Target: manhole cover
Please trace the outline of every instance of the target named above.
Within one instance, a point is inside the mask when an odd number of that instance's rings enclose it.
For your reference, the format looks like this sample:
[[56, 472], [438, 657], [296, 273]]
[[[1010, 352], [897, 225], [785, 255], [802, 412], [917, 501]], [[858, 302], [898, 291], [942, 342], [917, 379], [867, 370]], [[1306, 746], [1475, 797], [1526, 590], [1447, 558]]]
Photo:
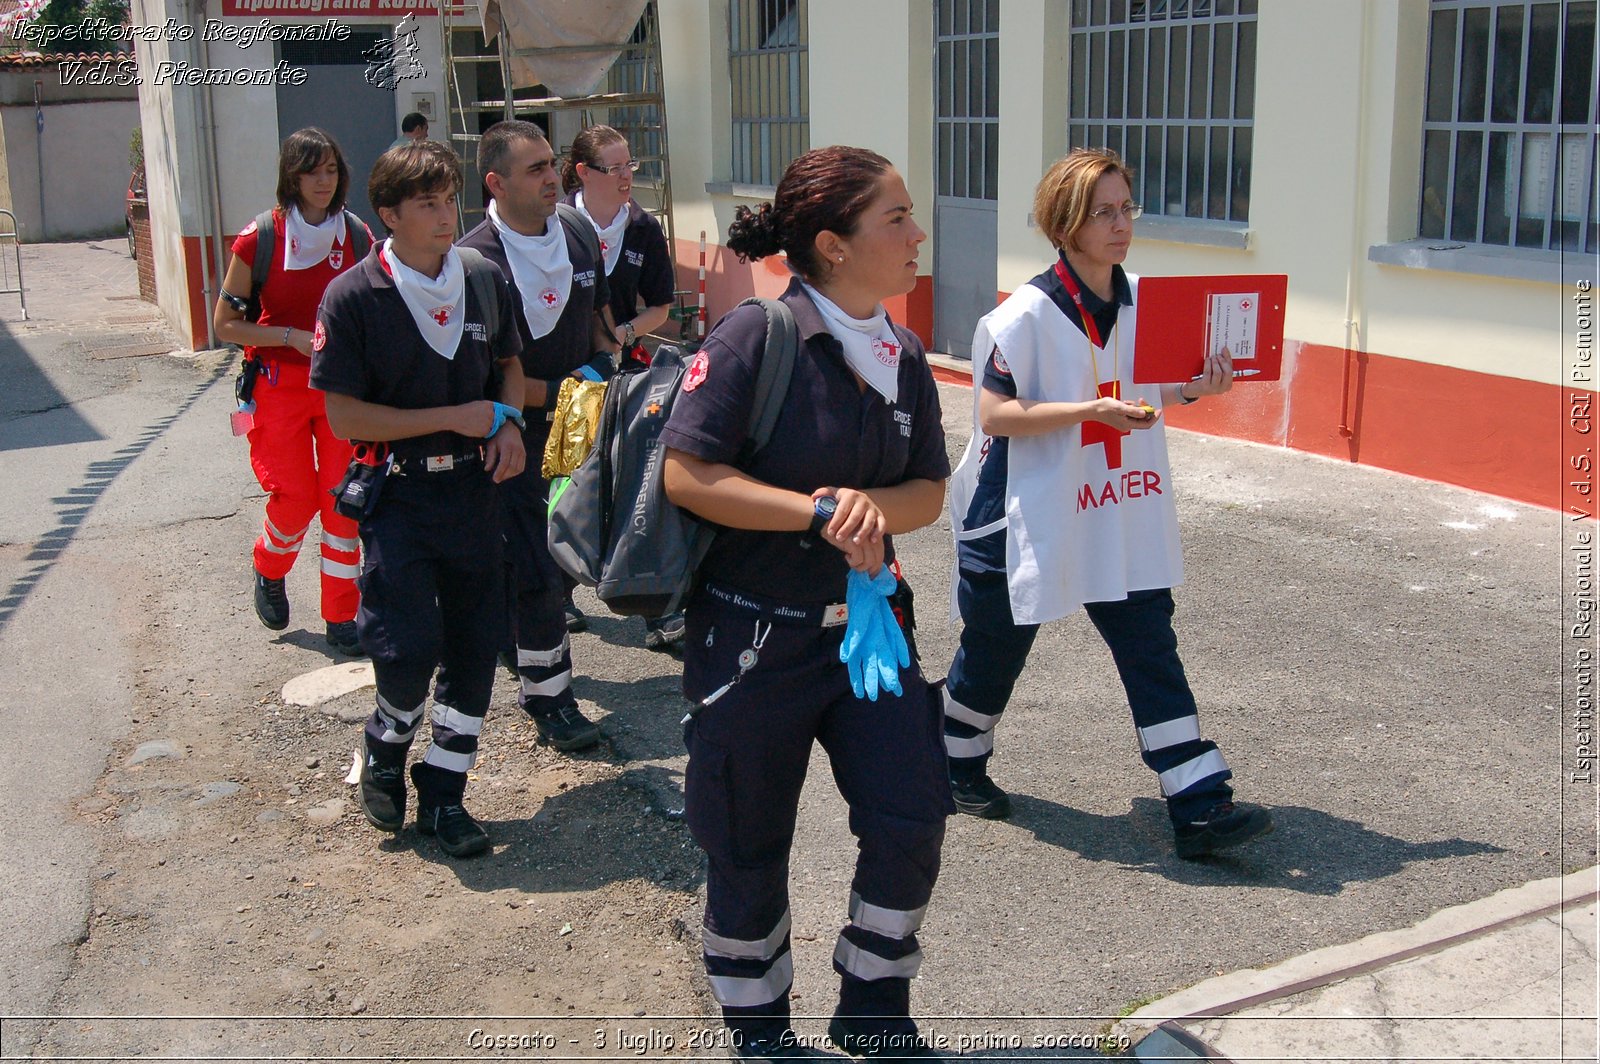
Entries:
[[140, 343], [93, 347], [88, 349], [88, 353], [93, 358], [101, 360], [158, 355], [167, 353], [171, 348], [170, 344], [159, 342]]

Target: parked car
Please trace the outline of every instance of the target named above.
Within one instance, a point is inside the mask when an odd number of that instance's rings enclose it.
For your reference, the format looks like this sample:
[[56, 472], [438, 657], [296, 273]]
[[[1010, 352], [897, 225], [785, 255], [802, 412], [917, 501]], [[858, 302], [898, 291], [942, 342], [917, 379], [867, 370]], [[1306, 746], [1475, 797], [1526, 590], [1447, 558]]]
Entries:
[[137, 248], [134, 234], [133, 217], [135, 203], [144, 201], [146, 196], [145, 173], [142, 167], [132, 170], [125, 198], [125, 215], [126, 235], [130, 257], [137, 260]]

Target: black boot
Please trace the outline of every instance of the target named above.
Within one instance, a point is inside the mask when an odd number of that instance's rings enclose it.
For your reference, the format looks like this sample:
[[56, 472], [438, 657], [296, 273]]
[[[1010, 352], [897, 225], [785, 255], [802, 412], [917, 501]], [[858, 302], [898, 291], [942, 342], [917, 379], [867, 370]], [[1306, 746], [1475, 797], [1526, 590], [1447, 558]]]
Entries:
[[442, 849], [452, 857], [469, 857], [483, 852], [490, 848], [490, 838], [484, 828], [467, 812], [462, 804], [465, 780], [464, 774], [451, 772], [420, 761], [411, 767], [412, 781], [418, 792], [417, 828], [422, 835], [436, 837]]
[[289, 622], [290, 612], [284, 579], [269, 579], [254, 571], [254, 606], [259, 619], [264, 626], [271, 630], [280, 631], [286, 628]]
[[369, 750], [362, 765], [358, 789], [358, 799], [363, 814], [372, 825], [386, 832], [399, 832], [403, 826], [407, 801], [404, 773], [404, 760], [390, 763], [378, 762]]

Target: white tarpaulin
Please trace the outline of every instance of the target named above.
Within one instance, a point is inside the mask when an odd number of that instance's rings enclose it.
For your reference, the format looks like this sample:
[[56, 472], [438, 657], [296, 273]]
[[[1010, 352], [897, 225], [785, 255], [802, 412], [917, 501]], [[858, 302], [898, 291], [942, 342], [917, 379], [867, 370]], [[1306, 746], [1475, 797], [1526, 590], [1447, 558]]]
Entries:
[[[542, 83], [556, 96], [572, 97], [592, 94], [630, 37], [645, 8], [647, 0], [486, 0], [481, 9], [485, 39], [491, 41], [504, 31], [500, 48], [509, 54], [513, 86], [524, 89]], [[516, 50], [554, 48], [579, 48], [593, 44], [595, 49], [532, 57], [517, 56]]]

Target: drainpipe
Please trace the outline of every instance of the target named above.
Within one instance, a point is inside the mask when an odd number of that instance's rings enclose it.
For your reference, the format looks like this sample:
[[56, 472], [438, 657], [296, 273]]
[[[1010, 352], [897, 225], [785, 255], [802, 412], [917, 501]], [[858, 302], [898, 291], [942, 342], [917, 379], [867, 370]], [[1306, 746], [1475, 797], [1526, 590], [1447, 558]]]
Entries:
[[[201, 243], [203, 318], [206, 324], [207, 348], [216, 347], [212, 310], [216, 301], [220, 279], [215, 251], [207, 246], [208, 238], [215, 240], [214, 226], [211, 221], [215, 212], [211, 194], [212, 186], [209, 170], [211, 159], [200, 105], [204, 100], [203, 92], [192, 110], [197, 161], [201, 168], [199, 195], [200, 206], [199, 217], [202, 228]], [[194, 0], [183, 0], [184, 23], [193, 28], [195, 36], [203, 39], [203, 25], [197, 22], [198, 14]]]
[[[212, 260], [215, 265], [217, 285], [219, 292], [227, 261], [224, 247], [224, 236], [220, 172], [217, 151], [217, 126], [212, 86], [208, 81], [202, 88], [204, 115], [205, 147], [210, 184], [212, 215]], [[209, 0], [199, 0], [198, 14], [201, 20], [201, 66], [203, 70], [210, 70], [209, 45], [204, 29], [204, 17]], [[207, 316], [210, 347], [218, 346], [209, 312]]]
[[38, 238], [41, 242], [48, 239], [47, 232], [46, 188], [43, 163], [44, 145], [44, 124], [42, 108], [42, 80], [34, 80], [34, 100], [36, 111], [36, 146], [38, 182], [38, 194], [40, 218], [40, 232]]
[[1341, 437], [1353, 439], [1351, 381], [1356, 354], [1361, 350], [1360, 316], [1362, 305], [1361, 274], [1365, 261], [1363, 252], [1365, 212], [1365, 156], [1368, 125], [1368, 75], [1370, 67], [1370, 38], [1371, 8], [1368, 0], [1362, 0], [1359, 23], [1361, 36], [1358, 64], [1356, 140], [1352, 154], [1354, 193], [1351, 246], [1347, 269], [1344, 321], [1344, 341], [1341, 410], [1338, 431]]

